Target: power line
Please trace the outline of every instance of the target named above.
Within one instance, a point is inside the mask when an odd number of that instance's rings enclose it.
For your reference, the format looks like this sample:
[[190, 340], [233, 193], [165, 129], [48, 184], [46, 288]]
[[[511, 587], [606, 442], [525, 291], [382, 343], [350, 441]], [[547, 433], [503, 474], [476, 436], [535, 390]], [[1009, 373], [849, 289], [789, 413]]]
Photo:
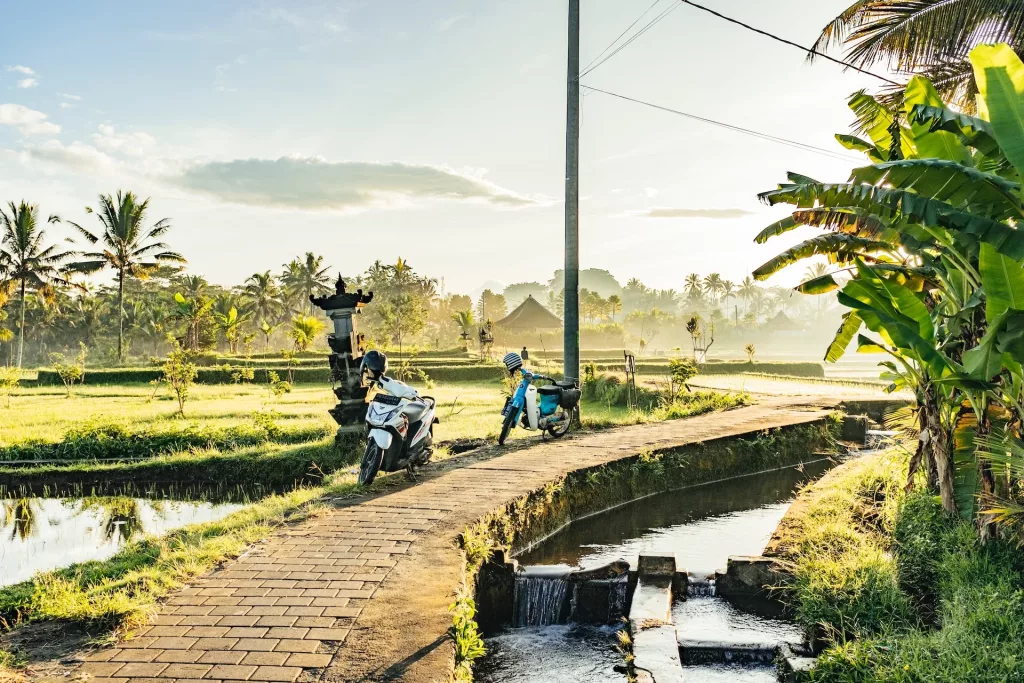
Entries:
[[768, 141], [839, 160], [859, 162], [863, 160], [858, 158], [842, 154], [831, 150], [749, 129], [681, 111], [660, 105], [582, 84], [583, 88], [656, 109], [720, 127]]
[[903, 87], [903, 84], [859, 67], [851, 63], [835, 58], [811, 48], [806, 47], [799, 44], [720, 13], [720, 12], [688, 0], [678, 0], [682, 3], [711, 14], [726, 21], [737, 25], [781, 43], [797, 48], [806, 53], [814, 55], [858, 72], [875, 78], [894, 86]]
[[654, 2], [631, 24], [624, 30], [590, 62], [582, 69], [585, 72], [610, 49], [629, 31], [658, 4], [663, 0], [654, 0]]
[[642, 28], [625, 42], [601, 60], [581, 73], [580, 78], [584, 77], [613, 57], [637, 39], [670, 14], [682, 5], [674, 2], [671, 6], [664, 10]]

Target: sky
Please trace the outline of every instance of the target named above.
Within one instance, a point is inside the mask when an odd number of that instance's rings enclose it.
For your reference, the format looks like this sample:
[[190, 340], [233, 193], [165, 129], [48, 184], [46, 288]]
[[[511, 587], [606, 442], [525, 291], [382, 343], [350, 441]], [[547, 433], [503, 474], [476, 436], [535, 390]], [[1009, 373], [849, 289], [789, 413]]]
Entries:
[[[310, 250], [323, 254], [333, 270], [349, 274], [402, 257], [422, 274], [443, 279], [447, 292], [476, 292], [483, 286], [548, 280], [563, 260], [567, 2], [563, 0], [374, 2], [294, 0], [178, 0], [172, 2], [0, 0], [0, 200], [37, 203], [42, 213], [97, 227], [85, 210], [100, 194], [125, 189], [150, 199], [150, 219], [171, 218], [167, 242], [189, 259], [189, 270], [219, 284], [234, 284]], [[681, 289], [687, 272], [718, 272], [733, 282], [812, 231], [805, 229], [759, 246], [751, 241], [759, 230], [788, 212], [759, 204], [756, 193], [774, 188], [792, 170], [823, 180], [843, 181], [859, 160], [838, 146], [832, 135], [848, 131], [852, 117], [844, 102], [852, 92], [878, 83], [825, 62], [807, 63], [803, 54], [683, 5], [580, 81], [585, 85], [835, 151], [848, 161], [772, 143], [595, 92], [583, 95], [580, 147], [580, 267], [607, 268], [623, 282], [635, 276], [652, 287]], [[849, 0], [704, 0], [708, 6], [806, 45]], [[582, 0], [581, 63], [587, 65], [654, 0]], [[800, 267], [773, 277], [771, 285], [799, 282]], [[50, 226], [53, 238], [72, 235], [67, 226]], [[661, 0], [647, 19], [674, 3]]]

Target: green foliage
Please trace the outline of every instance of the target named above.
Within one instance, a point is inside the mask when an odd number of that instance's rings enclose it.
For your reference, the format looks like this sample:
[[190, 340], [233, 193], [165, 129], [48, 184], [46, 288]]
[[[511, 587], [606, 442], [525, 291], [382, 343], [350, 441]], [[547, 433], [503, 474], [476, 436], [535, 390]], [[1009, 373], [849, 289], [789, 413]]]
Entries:
[[328, 436], [332, 431], [329, 426], [283, 429], [275, 425], [272, 430], [256, 413], [253, 417], [253, 424], [228, 427], [203, 427], [193, 424], [172, 428], [158, 428], [107, 422], [86, 422], [66, 430], [59, 442], [28, 441], [0, 447], [0, 461], [42, 461], [55, 460], [78, 461], [105, 459], [138, 459], [211, 448], [227, 451], [271, 441], [276, 443], [291, 444], [317, 440]]
[[310, 315], [298, 315], [291, 319], [289, 334], [293, 341], [296, 350], [300, 352], [308, 350], [311, 345], [315, 342], [318, 335], [325, 329], [326, 325], [320, 318]]
[[50, 353], [49, 358], [53, 370], [67, 391], [67, 396], [70, 397], [75, 383], [83, 383], [85, 378], [85, 362], [88, 352], [84, 344], [80, 342], [80, 350], [74, 359], [69, 359], [62, 353]]
[[198, 375], [197, 367], [191, 361], [191, 354], [179, 345], [176, 340], [168, 339], [173, 348], [168, 354], [162, 368], [162, 381], [170, 386], [177, 400], [179, 416], [184, 417], [184, 407], [190, 389]]
[[698, 374], [697, 365], [692, 360], [685, 358], [674, 358], [669, 360], [668, 367], [668, 371], [670, 382], [669, 396], [674, 398], [686, 389], [688, 391], [687, 382]]
[[747, 343], [744, 347], [744, 351], [747, 355], [749, 363], [753, 364], [754, 360], [754, 356], [756, 352], [756, 346], [752, 343]]
[[[1019, 547], [999, 540], [978, 544], [973, 524], [952, 518], [935, 498], [917, 490], [905, 496], [900, 485], [903, 473], [900, 467], [883, 470], [885, 496], [881, 496], [879, 487], [864, 481], [864, 473], [885, 464], [879, 459], [851, 462], [801, 494], [793, 509], [801, 512], [786, 519], [788, 547], [799, 549], [783, 556], [809, 575], [795, 581], [798, 604], [813, 602], [821, 611], [804, 617], [826, 637], [826, 646], [811, 680], [830, 682], [870, 681], [956, 683], [969, 680], [990, 683], [1018, 680], [1024, 661], [1024, 554]], [[863, 571], [862, 553], [834, 550], [866, 539], [869, 544], [894, 558], [876, 565], [873, 590], [861, 590], [856, 602], [844, 595], [834, 595], [835, 605], [816, 600], [813, 586], [836, 586], [837, 577], [855, 577]], [[838, 541], [822, 549], [820, 528], [834, 527], [838, 521], [844, 534], [830, 534]], [[895, 603], [890, 593], [895, 579], [902, 602], [911, 611], [890, 609]], [[840, 637], [852, 622], [864, 625], [855, 641]], [[811, 561], [824, 552], [831, 554], [831, 564]]]
[[11, 395], [18, 386], [21, 378], [21, 371], [17, 367], [9, 366], [0, 366], [0, 396], [4, 397], [6, 401], [6, 407], [10, 408], [10, 403]]

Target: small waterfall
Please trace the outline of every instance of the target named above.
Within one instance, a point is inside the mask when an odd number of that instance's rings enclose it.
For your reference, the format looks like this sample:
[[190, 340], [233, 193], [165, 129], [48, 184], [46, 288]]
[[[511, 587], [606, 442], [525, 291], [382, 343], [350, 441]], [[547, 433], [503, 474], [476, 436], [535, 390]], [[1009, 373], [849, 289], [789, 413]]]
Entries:
[[526, 567], [516, 576], [514, 592], [514, 607], [513, 622], [515, 626], [541, 626], [564, 623], [569, 615], [566, 603], [568, 595], [568, 570], [561, 567]]
[[689, 575], [687, 589], [687, 597], [712, 597], [716, 596], [716, 581], [713, 575], [709, 576], [701, 576]]
[[628, 575], [624, 575], [619, 579], [612, 581], [609, 592], [609, 622], [612, 622], [628, 615], [629, 605], [627, 601], [629, 584]]

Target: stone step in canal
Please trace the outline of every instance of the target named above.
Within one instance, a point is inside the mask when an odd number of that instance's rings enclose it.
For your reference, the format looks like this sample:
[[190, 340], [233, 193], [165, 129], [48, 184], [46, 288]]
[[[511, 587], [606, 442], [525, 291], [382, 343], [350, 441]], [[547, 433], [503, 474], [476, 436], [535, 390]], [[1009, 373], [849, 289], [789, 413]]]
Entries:
[[[774, 663], [780, 646], [802, 648], [802, 634], [797, 626], [779, 618], [777, 605], [745, 595], [742, 582], [765, 568], [744, 556], [759, 556], [799, 487], [826, 472], [835, 463], [820, 460], [793, 467], [674, 491], [645, 498], [574, 523], [515, 558], [513, 580], [514, 606], [486, 640], [488, 654], [477, 667], [477, 680], [492, 683], [522, 682], [627, 681], [620, 639], [624, 634], [626, 613], [637, 632], [638, 585], [648, 610], [664, 615], [654, 620], [642, 620], [658, 632], [636, 638], [633, 646], [636, 658], [656, 656], [666, 665], [661, 681], [674, 669], [673, 682], [700, 683], [777, 681]], [[640, 578], [640, 556], [659, 556], [673, 562], [673, 575], [656, 580]], [[628, 565], [630, 571], [619, 578], [606, 575]], [[613, 585], [601, 591], [593, 585], [600, 580]], [[729, 564], [729, 576], [719, 574]]]

